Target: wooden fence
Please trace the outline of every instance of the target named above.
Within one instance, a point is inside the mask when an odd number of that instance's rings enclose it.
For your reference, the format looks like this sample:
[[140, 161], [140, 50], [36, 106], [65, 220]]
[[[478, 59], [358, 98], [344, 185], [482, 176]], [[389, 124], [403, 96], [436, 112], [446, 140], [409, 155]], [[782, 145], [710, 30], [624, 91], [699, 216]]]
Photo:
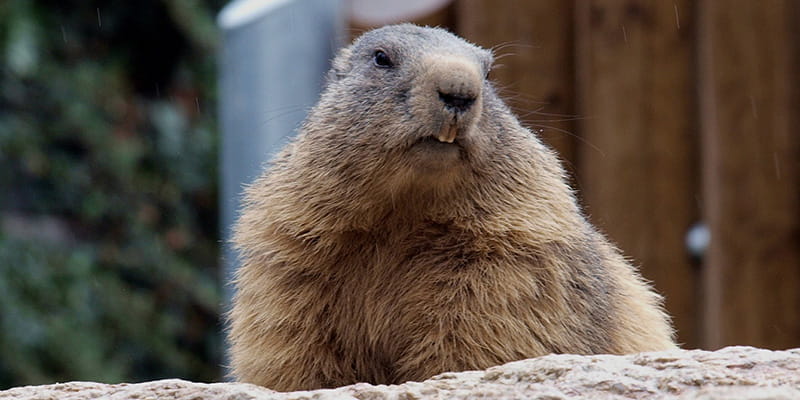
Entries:
[[[421, 20], [442, 25], [480, 45], [495, 48], [499, 61], [493, 76], [519, 117], [558, 150], [573, 176], [588, 215], [641, 269], [663, 295], [685, 348], [714, 348], [738, 343], [776, 349], [800, 346], [800, 128], [800, 0], [731, 1], [557, 0], [515, 1], [457, 0]], [[686, 251], [686, 231], [697, 222], [707, 225], [711, 239], [704, 257], [693, 260]], [[364, 27], [370, 24], [357, 20], [352, 25]]]

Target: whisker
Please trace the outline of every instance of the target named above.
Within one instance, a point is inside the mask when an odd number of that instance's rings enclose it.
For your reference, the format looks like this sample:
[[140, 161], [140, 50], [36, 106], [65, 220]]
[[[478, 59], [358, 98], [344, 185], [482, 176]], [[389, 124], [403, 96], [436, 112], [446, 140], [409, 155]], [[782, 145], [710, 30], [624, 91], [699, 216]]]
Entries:
[[599, 154], [605, 159], [606, 155], [600, 148], [581, 136], [564, 129], [559, 128], [552, 126], [538, 124], [525, 121], [525, 123], [531, 126], [536, 128], [547, 129], [561, 133], [569, 136], [575, 139], [588, 146]]

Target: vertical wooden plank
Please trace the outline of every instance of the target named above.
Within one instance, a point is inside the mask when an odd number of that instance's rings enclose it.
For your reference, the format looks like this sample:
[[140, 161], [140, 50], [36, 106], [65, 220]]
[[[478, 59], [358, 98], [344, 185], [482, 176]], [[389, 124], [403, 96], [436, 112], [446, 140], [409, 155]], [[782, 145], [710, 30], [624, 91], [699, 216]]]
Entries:
[[704, 278], [707, 299], [703, 312], [706, 328], [705, 341], [711, 349], [733, 344], [745, 344], [771, 348], [787, 348], [800, 346], [800, 127], [798, 89], [800, 85], [800, 65], [798, 61], [800, 5], [796, 0], [771, 0], [759, 2], [737, 2], [735, 8], [724, 2], [707, 0], [700, 3], [700, 39], [701, 109], [703, 132], [704, 213], [712, 235]]
[[501, 95], [513, 109], [525, 126], [538, 131], [540, 136], [560, 154], [571, 171], [575, 162], [574, 86], [572, 2], [560, 0], [545, 0], [522, 2], [479, 0], [460, 0], [456, 6], [456, 25], [457, 33], [483, 47], [494, 49], [496, 58], [495, 67], [490, 76], [496, 82]]
[[685, 232], [697, 218], [696, 121], [694, 98], [693, 47], [693, 9], [689, 0], [663, 2], [635, 0], [589, 0], [576, 2], [576, 28], [578, 80], [579, 131], [583, 138], [578, 148], [579, 180], [588, 214], [641, 269], [644, 276], [653, 281], [657, 290], [666, 297], [666, 305], [678, 331], [678, 340], [690, 348], [698, 346], [696, 271], [689, 262], [684, 245]]

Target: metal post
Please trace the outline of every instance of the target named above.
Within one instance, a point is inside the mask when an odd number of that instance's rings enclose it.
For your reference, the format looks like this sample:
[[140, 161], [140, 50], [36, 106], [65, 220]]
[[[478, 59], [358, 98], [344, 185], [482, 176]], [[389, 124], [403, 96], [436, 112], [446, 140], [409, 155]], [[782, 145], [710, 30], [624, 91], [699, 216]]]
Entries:
[[231, 227], [237, 217], [243, 188], [260, 174], [266, 162], [285, 144], [301, 123], [309, 108], [317, 101], [325, 73], [335, 52], [345, 37], [343, 11], [339, 0], [236, 0], [227, 5], [219, 14], [218, 21], [223, 33], [220, 63], [220, 100], [219, 107], [221, 126], [221, 221], [225, 288], [224, 293], [227, 310], [232, 293], [229, 283], [238, 264], [235, 253], [230, 246]]

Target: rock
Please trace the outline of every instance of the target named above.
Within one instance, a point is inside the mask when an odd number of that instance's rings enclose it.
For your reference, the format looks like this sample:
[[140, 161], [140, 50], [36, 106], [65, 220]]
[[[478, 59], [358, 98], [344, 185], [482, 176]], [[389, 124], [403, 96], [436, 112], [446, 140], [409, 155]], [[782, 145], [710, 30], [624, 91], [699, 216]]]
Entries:
[[554, 355], [514, 362], [480, 371], [441, 374], [426, 381], [387, 386], [361, 383], [334, 389], [286, 393], [280, 393], [249, 384], [233, 383], [196, 383], [175, 379], [133, 384], [104, 384], [88, 382], [76, 382], [39, 386], [20, 387], [0, 392], [0, 399], [54, 399], [71, 400], [100, 398], [113, 400], [130, 399], [222, 400], [313, 399], [409, 399], [523, 398], [549, 400], [573, 398], [632, 399], [658, 398], [669, 399], [800, 399], [800, 349], [777, 351], [738, 346], [725, 348], [718, 351], [685, 350], [645, 353], [623, 356], [601, 355], [592, 356]]

